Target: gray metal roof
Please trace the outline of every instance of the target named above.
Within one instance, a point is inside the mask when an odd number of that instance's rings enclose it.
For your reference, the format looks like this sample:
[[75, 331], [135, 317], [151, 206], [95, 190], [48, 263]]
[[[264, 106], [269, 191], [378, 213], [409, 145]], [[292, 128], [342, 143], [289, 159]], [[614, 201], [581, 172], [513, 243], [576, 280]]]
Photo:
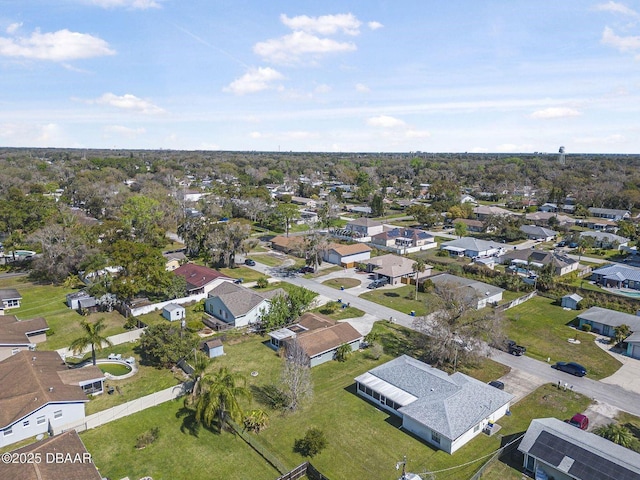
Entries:
[[533, 235], [539, 237], [551, 237], [555, 236], [559, 232], [549, 229], [533, 225], [522, 225], [519, 230], [528, 235]]
[[465, 250], [478, 251], [478, 252], [501, 248], [500, 245], [496, 243], [474, 238], [475, 237], [465, 237], [458, 239], [442, 243], [441, 247], [455, 247], [462, 248]]
[[640, 269], [630, 267], [621, 265], [610, 265], [604, 267], [593, 270], [592, 273], [593, 274], [608, 276], [619, 274], [622, 275], [622, 280], [629, 280], [640, 281]]
[[609, 326], [616, 327], [625, 324], [634, 332], [640, 331], [640, 316], [630, 314], [613, 310], [606, 309], [601, 307], [591, 307], [586, 311], [577, 315], [579, 319], [587, 320]]
[[617, 242], [621, 244], [628, 243], [631, 239], [610, 233], [597, 231], [585, 231], [580, 233], [580, 237], [592, 237], [599, 241], [607, 240], [610, 242]]
[[460, 373], [456, 373], [450, 376], [446, 373], [408, 356], [404, 355], [371, 370], [355, 380], [364, 382], [380, 393], [380, 388], [389, 394], [391, 399], [398, 398], [397, 403], [403, 404], [413, 396], [416, 400], [402, 407], [398, 411], [450, 439], [454, 440], [484, 419], [511, 401], [514, 397], [510, 394]]
[[565, 473], [578, 480], [640, 480], [640, 454], [616, 444], [594, 434], [579, 429], [555, 418], [543, 418], [532, 421], [518, 449]]

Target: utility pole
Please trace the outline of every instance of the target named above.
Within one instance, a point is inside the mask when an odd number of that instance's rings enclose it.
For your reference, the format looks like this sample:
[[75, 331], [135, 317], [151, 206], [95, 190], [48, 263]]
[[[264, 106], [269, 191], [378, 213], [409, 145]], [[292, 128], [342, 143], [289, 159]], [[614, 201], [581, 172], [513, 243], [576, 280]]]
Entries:
[[400, 466], [402, 466], [402, 475], [400, 478], [400, 480], [406, 480], [406, 455], [404, 455], [403, 458], [403, 460], [396, 463], [396, 470], [399, 470]]

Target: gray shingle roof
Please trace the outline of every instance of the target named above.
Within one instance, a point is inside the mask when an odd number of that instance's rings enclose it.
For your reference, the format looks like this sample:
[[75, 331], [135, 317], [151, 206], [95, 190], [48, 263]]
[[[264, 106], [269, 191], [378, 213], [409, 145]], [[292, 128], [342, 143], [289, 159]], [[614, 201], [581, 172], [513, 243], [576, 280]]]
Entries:
[[230, 282], [224, 282], [209, 292], [209, 297], [218, 297], [235, 317], [246, 315], [248, 313], [272, 295], [262, 295], [249, 289]]
[[580, 237], [593, 237], [597, 241], [602, 241], [607, 240], [610, 242], [617, 242], [621, 244], [627, 243], [630, 241], [629, 238], [624, 237], [614, 234], [605, 232], [595, 231], [586, 231], [580, 233]]
[[441, 243], [442, 248], [449, 246], [460, 248], [467, 250], [478, 251], [478, 252], [492, 249], [496, 249], [500, 247], [500, 245], [493, 242], [478, 239], [471, 237], [465, 237], [458, 239]]
[[540, 227], [533, 225], [522, 225], [519, 230], [528, 235], [532, 235], [541, 238], [551, 237], [556, 236], [558, 232], [553, 230], [542, 227]]
[[417, 397], [415, 401], [399, 409], [400, 413], [414, 419], [420, 423], [450, 439], [454, 440], [472, 428], [485, 418], [511, 401], [514, 397], [510, 394], [460, 373], [456, 373], [450, 376], [446, 373], [408, 356], [404, 355], [369, 371], [368, 373], [407, 393]]
[[591, 307], [586, 311], [577, 315], [579, 319], [587, 320], [615, 327], [625, 324], [634, 332], [640, 331], [640, 316], [630, 314], [598, 307]]
[[457, 286], [460, 288], [466, 287], [474, 290], [474, 294], [478, 299], [492, 296], [505, 291], [502, 288], [492, 285], [474, 280], [456, 276], [447, 273], [443, 273], [432, 277], [429, 279], [436, 285], [440, 285], [449, 284]]
[[640, 269], [619, 265], [610, 265], [605, 267], [599, 268], [592, 271], [592, 274], [596, 274], [606, 276], [618, 275], [618, 274], [623, 276], [618, 278], [622, 280], [628, 279], [629, 280], [640, 281]]

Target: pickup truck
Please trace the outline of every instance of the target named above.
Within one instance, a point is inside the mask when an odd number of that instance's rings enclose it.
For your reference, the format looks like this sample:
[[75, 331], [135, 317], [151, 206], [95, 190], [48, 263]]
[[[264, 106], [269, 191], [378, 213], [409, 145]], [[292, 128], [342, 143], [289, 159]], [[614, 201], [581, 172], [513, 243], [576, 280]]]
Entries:
[[522, 356], [526, 351], [526, 347], [525, 347], [521, 345], [517, 345], [515, 341], [511, 340], [507, 340], [507, 349], [508, 353], [517, 356]]

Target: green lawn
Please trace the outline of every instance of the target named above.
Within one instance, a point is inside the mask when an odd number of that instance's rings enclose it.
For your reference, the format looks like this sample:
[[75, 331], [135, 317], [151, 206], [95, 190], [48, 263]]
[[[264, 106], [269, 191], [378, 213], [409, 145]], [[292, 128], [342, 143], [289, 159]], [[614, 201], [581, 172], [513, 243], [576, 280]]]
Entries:
[[[185, 479], [194, 480], [209, 480], [213, 478], [242, 480], [248, 478], [259, 480], [272, 480], [278, 476], [278, 472], [270, 466], [241, 439], [231, 434], [220, 435], [205, 429], [200, 429], [197, 437], [181, 431], [182, 419], [179, 414], [183, 404], [180, 399], [162, 404], [144, 411], [80, 434], [102, 476], [117, 479], [127, 476], [134, 479], [150, 476], [157, 480]], [[136, 437], [155, 427], [159, 427], [159, 437], [156, 442], [141, 450], [135, 449]]]
[[125, 319], [117, 311], [106, 313], [96, 313], [86, 316], [82, 316], [76, 311], [69, 309], [66, 305], [66, 295], [77, 290], [46, 284], [37, 284], [30, 281], [25, 277], [14, 277], [0, 280], [0, 288], [15, 288], [23, 296], [20, 308], [8, 310], [6, 314], [15, 315], [22, 320], [37, 317], [44, 317], [47, 321], [50, 328], [46, 342], [38, 345], [38, 349], [45, 350], [51, 350], [68, 347], [73, 340], [82, 335], [81, 321], [86, 320], [90, 322], [94, 322], [101, 318], [105, 318], [106, 329], [104, 333], [108, 336], [124, 332]]
[[426, 313], [426, 307], [425, 303], [429, 298], [429, 294], [418, 292], [418, 301], [414, 300], [415, 290], [415, 286], [405, 285], [400, 287], [392, 289], [375, 289], [369, 292], [364, 293], [360, 297], [368, 300], [408, 314], [413, 310], [418, 317]]
[[331, 313], [326, 307], [327, 306], [322, 306], [310, 311], [318, 312], [331, 318], [337, 321], [351, 318], [355, 318], [363, 316], [365, 312], [361, 310], [351, 306], [344, 308], [338, 308], [335, 312]]
[[[241, 266], [232, 269], [228, 268], [223, 268], [217, 269], [222, 273], [227, 276], [233, 278], [242, 278], [244, 282], [251, 282], [256, 281], [260, 278], [266, 276], [262, 273], [245, 266]], [[261, 255], [260, 259], [264, 258]]]
[[[599, 379], [609, 376], [621, 367], [620, 362], [599, 348], [595, 343], [595, 335], [579, 331], [566, 325], [575, 320], [577, 312], [565, 310], [558, 306], [553, 304], [553, 300], [545, 297], [537, 296], [522, 304], [510, 309], [505, 312], [506, 321], [505, 325], [507, 335], [518, 343], [527, 347], [527, 354], [539, 360], [551, 359], [552, 363], [558, 361], [574, 361], [584, 365], [590, 378]], [[568, 338], [575, 338], [576, 334], [581, 343], [576, 345], [568, 342]]]
[[361, 281], [357, 279], [351, 278], [332, 278], [321, 283], [328, 286], [340, 290], [343, 286], [346, 290], [346, 288], [350, 288], [355, 287], [361, 285]]
[[270, 254], [258, 254], [251, 256], [255, 261], [271, 267], [277, 267], [281, 265], [289, 257], [285, 256], [279, 255], [278, 256]]

